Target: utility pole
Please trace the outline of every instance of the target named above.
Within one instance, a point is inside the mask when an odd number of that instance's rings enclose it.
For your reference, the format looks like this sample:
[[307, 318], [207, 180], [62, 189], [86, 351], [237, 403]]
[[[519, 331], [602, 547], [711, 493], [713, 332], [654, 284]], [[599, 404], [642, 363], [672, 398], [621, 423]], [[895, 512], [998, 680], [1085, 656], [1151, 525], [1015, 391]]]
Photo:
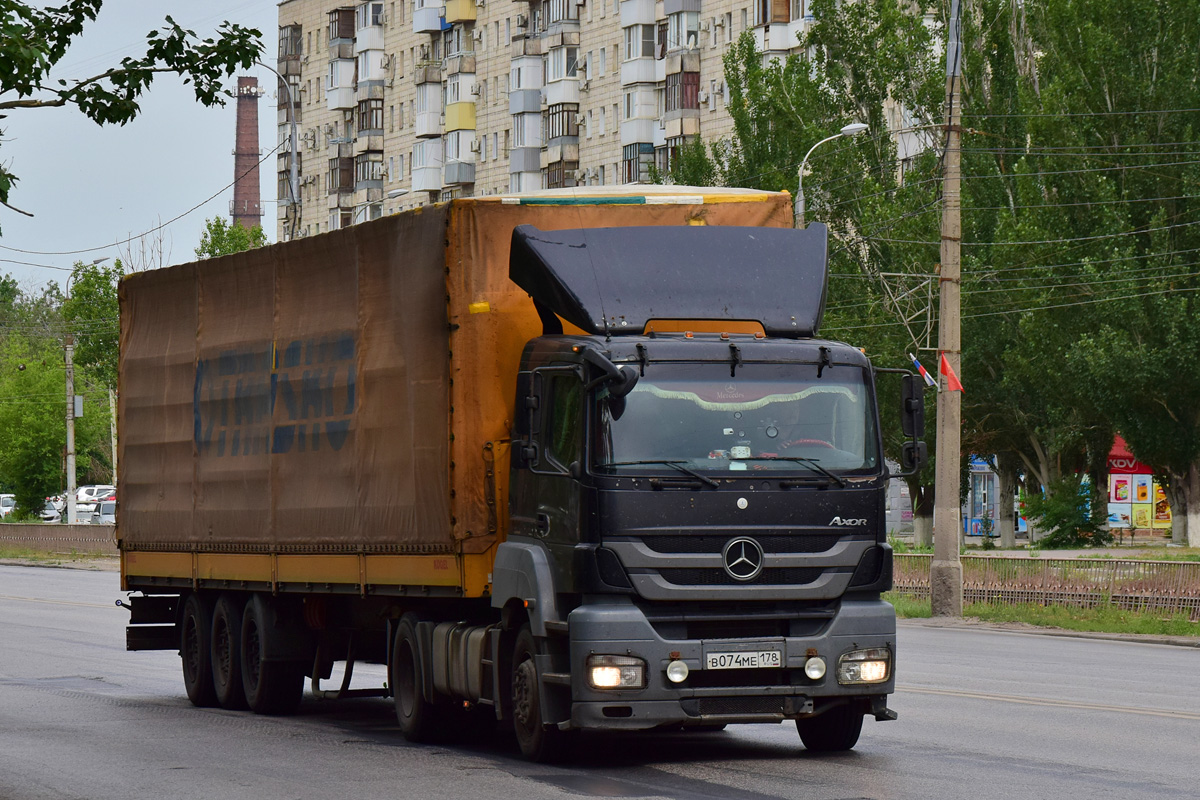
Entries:
[[73, 361], [74, 338], [73, 334], [66, 334], [64, 348], [65, 353], [66, 397], [67, 402], [66, 419], [66, 477], [67, 487], [66, 498], [67, 524], [77, 524], [76, 489], [75, 418], [75, 403]]
[[[961, 0], [952, 0], [948, 32], [946, 98], [948, 118], [942, 196], [943, 206], [940, 253], [940, 287], [939, 350], [956, 374], [961, 374], [961, 280], [961, 197], [961, 116], [960, 97], [961, 59]], [[937, 427], [934, 526], [934, 557], [931, 567], [931, 609], [934, 616], [962, 617], [962, 568], [959, 552], [961, 533], [961, 510], [959, 500], [959, 480], [961, 453], [961, 392], [948, 390], [946, 376], [939, 376], [936, 416]]]

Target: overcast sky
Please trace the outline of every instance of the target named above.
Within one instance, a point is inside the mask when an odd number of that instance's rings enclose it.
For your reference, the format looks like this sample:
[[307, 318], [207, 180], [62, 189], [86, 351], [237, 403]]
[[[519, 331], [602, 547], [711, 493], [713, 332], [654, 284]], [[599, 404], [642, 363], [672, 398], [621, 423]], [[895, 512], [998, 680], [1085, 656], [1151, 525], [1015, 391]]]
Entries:
[[[161, 247], [163, 265], [192, 261], [206, 218], [227, 217], [233, 182], [236, 100], [229, 100], [225, 107], [207, 108], [196, 102], [191, 88], [172, 76], [159, 75], [143, 99], [139, 117], [124, 127], [98, 126], [71, 108], [10, 111], [1, 123], [0, 158], [20, 179], [10, 194], [9, 203], [36, 216], [29, 218], [0, 206], [0, 274], [10, 274], [28, 289], [52, 280], [62, 285], [73, 262], [126, 256], [131, 245], [134, 262]], [[165, 14], [206, 39], [224, 19], [261, 30], [265, 42], [264, 61], [273, 66], [277, 48], [277, 6], [273, 0], [169, 0], [106, 0], [96, 21], [86, 27], [52, 76], [56, 78], [87, 78], [117, 64], [122, 57], [144, 53], [147, 32], [162, 25]], [[250, 72], [267, 92], [259, 102], [260, 146], [264, 154], [275, 146], [275, 76], [259, 66]], [[275, 240], [275, 157], [264, 162], [260, 173], [264, 230]], [[126, 245], [113, 244], [144, 233], [198, 206], [158, 232]], [[236, 88], [236, 75], [228, 84]]]

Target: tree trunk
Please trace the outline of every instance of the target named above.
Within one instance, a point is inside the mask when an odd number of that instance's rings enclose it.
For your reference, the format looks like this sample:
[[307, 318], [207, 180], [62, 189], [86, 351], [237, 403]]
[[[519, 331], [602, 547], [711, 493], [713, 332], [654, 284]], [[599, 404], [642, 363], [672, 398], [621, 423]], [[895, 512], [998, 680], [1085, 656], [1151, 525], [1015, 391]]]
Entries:
[[1181, 474], [1171, 471], [1169, 492], [1171, 500], [1172, 524], [1172, 543], [1181, 546], [1200, 547], [1200, 464], [1193, 462], [1185, 473]]
[[1017, 484], [1017, 458], [1011, 454], [1005, 453], [996, 456], [998, 478], [996, 523], [999, 537], [1000, 548], [1014, 548], [1016, 544], [1016, 523], [1014, 501]]
[[913, 515], [914, 547], [928, 547], [932, 545], [933, 537], [933, 499], [934, 491], [932, 485], [921, 485], [918, 475], [905, 479], [908, 484]]

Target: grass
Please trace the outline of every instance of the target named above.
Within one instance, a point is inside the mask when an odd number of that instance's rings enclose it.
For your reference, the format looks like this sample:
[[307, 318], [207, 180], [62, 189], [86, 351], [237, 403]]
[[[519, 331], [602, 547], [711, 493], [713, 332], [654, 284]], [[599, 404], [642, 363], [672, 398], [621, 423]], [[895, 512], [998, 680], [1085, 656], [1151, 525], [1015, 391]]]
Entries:
[[66, 564], [85, 564], [99, 560], [111, 558], [114, 556], [78, 552], [74, 551], [68, 554], [43, 551], [0, 544], [0, 560], [16, 561], [45, 566], [54, 566]]
[[[1022, 623], [1040, 627], [1051, 627], [1074, 631], [1107, 633], [1184, 636], [1200, 636], [1200, 622], [1191, 622], [1184, 613], [1168, 616], [1161, 612], [1126, 611], [1110, 606], [1087, 608], [1057, 605], [972, 603], [964, 606], [963, 616], [994, 623]], [[888, 592], [884, 597], [894, 605], [898, 618], [927, 618], [931, 616], [929, 601]]]

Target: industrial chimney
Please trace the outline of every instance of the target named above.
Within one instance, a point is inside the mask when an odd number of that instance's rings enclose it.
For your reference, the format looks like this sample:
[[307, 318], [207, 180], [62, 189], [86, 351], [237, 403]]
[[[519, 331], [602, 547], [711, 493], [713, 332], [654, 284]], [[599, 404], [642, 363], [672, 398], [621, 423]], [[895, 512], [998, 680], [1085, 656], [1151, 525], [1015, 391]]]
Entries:
[[260, 187], [259, 168], [260, 153], [258, 127], [258, 102], [260, 95], [257, 77], [239, 75], [237, 91], [237, 109], [234, 194], [230, 209], [233, 224], [249, 229], [261, 223]]

